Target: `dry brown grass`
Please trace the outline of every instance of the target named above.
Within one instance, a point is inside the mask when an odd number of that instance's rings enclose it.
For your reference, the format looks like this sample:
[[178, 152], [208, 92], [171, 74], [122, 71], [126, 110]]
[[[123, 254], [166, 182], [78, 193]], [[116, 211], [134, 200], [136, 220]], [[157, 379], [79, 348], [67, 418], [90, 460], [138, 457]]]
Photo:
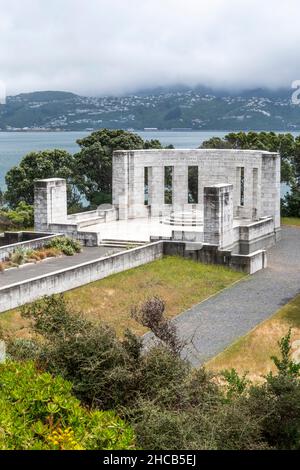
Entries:
[[[140, 326], [136, 321], [132, 319], [130, 314], [132, 306], [143, 301], [149, 297], [155, 295], [164, 299], [166, 303], [166, 312], [168, 317], [173, 317], [219, 291], [244, 277], [244, 275], [220, 266], [205, 265], [181, 258], [175, 257], [167, 257], [161, 260], [130, 270], [109, 277], [73, 290], [66, 293], [66, 298], [74, 310], [83, 312], [90, 319], [107, 323], [114, 327], [120, 337], [128, 327], [138, 334], [146, 333], [146, 329]], [[6, 329], [14, 328], [14, 334], [18, 335], [18, 325], [28, 333], [27, 324], [21, 319], [18, 311], [13, 311], [0, 315], [0, 326]]]
[[270, 356], [279, 354], [278, 341], [287, 334], [289, 328], [292, 328], [292, 335], [291, 339], [292, 343], [296, 340], [300, 340], [300, 295], [291, 302], [286, 305], [281, 309], [272, 317], [259, 325], [247, 335], [241, 338], [220, 354], [211, 360], [206, 364], [207, 368], [216, 371], [234, 368], [240, 373], [249, 373], [249, 377], [255, 380], [275, 369]]

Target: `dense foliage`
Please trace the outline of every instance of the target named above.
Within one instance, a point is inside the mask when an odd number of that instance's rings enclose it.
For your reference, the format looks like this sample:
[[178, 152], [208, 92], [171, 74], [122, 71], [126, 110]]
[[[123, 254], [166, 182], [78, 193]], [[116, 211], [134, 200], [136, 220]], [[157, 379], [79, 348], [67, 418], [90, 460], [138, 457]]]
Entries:
[[71, 392], [72, 385], [60, 377], [53, 378], [49, 373], [40, 373], [32, 362], [9, 362], [0, 365], [0, 450], [44, 450], [125, 449], [134, 448], [134, 439], [133, 430], [112, 412], [92, 411], [83, 408]]
[[54, 249], [63, 254], [67, 256], [72, 256], [76, 254], [81, 252], [81, 247], [80, 242], [76, 240], [69, 237], [55, 237], [45, 244], [45, 248], [48, 249]]
[[56, 150], [48, 150], [37, 152], [32, 152], [23, 157], [19, 165], [12, 168], [6, 175], [5, 179], [7, 187], [5, 194], [5, 199], [11, 208], [15, 208], [21, 200], [32, 206], [34, 199], [34, 180], [55, 177], [59, 177], [67, 179], [68, 187], [68, 192], [69, 206], [78, 202], [78, 193], [73, 183], [73, 163], [74, 159], [72, 155], [63, 150], [54, 149]]
[[114, 410], [130, 422], [135, 431], [138, 447], [157, 450], [166, 449], [300, 449], [300, 390], [299, 367], [290, 360], [290, 334], [280, 342], [281, 358], [273, 358], [278, 374], [269, 374], [261, 384], [253, 384], [233, 371], [225, 371], [221, 378], [214, 377], [203, 369], [193, 370], [173, 347], [177, 332], [168, 327], [168, 322], [161, 316], [162, 304], [156, 299], [140, 309], [136, 318], [140, 317], [143, 322], [147, 321], [149, 312], [158, 307], [153, 324], [164, 343], [156, 342], [142, 352], [141, 340], [128, 331], [122, 339], [118, 339], [114, 331], [107, 326], [88, 321], [85, 317], [73, 312], [62, 296], [44, 299], [24, 308], [22, 314], [33, 322], [33, 327], [43, 341], [10, 341], [7, 348], [12, 357], [19, 360], [30, 357], [49, 372], [72, 382], [74, 393], [86, 405], [92, 405], [102, 410]]
[[34, 223], [34, 214], [33, 207], [25, 202], [22, 201], [13, 209], [4, 208], [0, 210], [0, 228], [6, 229], [29, 228], [33, 227]]
[[300, 185], [299, 187], [295, 185], [291, 188], [291, 192], [284, 197], [281, 204], [281, 212], [283, 217], [296, 217], [300, 218]]

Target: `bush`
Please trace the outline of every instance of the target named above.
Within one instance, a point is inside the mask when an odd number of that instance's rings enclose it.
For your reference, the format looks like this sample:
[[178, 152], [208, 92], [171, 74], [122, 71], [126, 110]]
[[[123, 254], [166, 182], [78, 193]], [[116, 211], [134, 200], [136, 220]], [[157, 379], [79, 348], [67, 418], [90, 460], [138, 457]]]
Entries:
[[11, 254], [9, 258], [9, 261], [15, 265], [19, 265], [17, 266], [24, 264], [26, 261], [26, 257], [27, 253], [25, 249], [23, 248], [18, 248], [12, 253]]
[[134, 435], [132, 429], [112, 412], [89, 411], [80, 406], [79, 402], [71, 393], [71, 384], [59, 377], [54, 378], [48, 373], [40, 373], [31, 362], [23, 363], [10, 362], [0, 365], [0, 450], [42, 450], [117, 449], [127, 449], [134, 448]]
[[290, 344], [291, 330], [287, 335], [278, 342], [282, 357], [272, 357], [277, 369], [277, 374], [269, 373], [266, 378], [266, 382], [261, 387], [255, 386], [251, 386], [248, 402], [248, 406], [256, 419], [261, 421], [262, 432], [266, 441], [273, 447], [277, 449], [300, 450], [300, 364], [295, 364], [290, 357], [291, 348]]
[[22, 247], [16, 249], [11, 253], [6, 261], [2, 263], [2, 270], [6, 269], [13, 266], [17, 267], [26, 263], [34, 262], [35, 263], [43, 260], [48, 257], [52, 257], [59, 256], [62, 252], [55, 248], [32, 250], [34, 249], [26, 249]]
[[16, 228], [28, 228], [33, 227], [34, 223], [34, 211], [33, 206], [29, 205], [24, 202], [20, 202], [14, 210], [4, 210], [0, 211], [1, 215], [9, 220], [12, 226]]
[[[107, 326], [91, 322], [82, 316], [73, 312], [62, 296], [46, 298], [22, 309], [22, 315], [33, 320], [33, 327], [41, 341], [13, 342], [7, 345], [8, 354], [21, 361], [27, 354], [41, 367], [49, 372], [62, 377], [72, 382], [74, 393], [87, 405], [93, 405], [102, 410], [115, 410], [130, 422], [137, 435], [137, 444], [139, 448], [160, 450], [229, 449], [300, 449], [300, 366], [293, 363], [290, 358], [290, 334], [280, 342], [281, 358], [274, 358], [277, 374], [268, 374], [263, 384], [251, 384], [244, 376], [240, 378], [235, 370], [223, 371], [221, 381], [203, 369], [192, 371], [190, 365], [171, 346], [177, 332], [171, 331], [171, 343], [166, 346], [160, 342], [150, 349], [142, 350], [141, 340], [128, 331], [122, 340], [118, 339], [114, 331]], [[163, 305], [159, 302], [154, 328], [166, 321], [161, 315]], [[141, 308], [142, 319], [148, 321], [150, 309]]]
[[81, 251], [81, 246], [79, 242], [75, 240], [68, 237], [56, 237], [47, 243], [45, 246], [46, 249], [55, 249], [64, 254], [68, 256], [72, 256]]
[[[106, 325], [92, 323], [82, 316], [72, 311], [62, 296], [57, 296], [43, 299], [23, 308], [22, 315], [33, 320], [33, 328], [45, 340], [40, 344], [36, 358], [41, 365], [51, 372], [62, 376], [73, 383], [74, 391], [81, 400], [89, 405], [95, 403], [102, 409], [109, 409], [131, 405], [140, 396], [150, 399], [154, 399], [159, 395], [166, 401], [171, 400], [170, 391], [178, 390], [189, 374], [190, 368], [187, 363], [163, 346], [158, 346], [150, 350], [148, 354], [141, 354], [141, 340], [127, 331], [123, 340], [118, 339], [113, 329]], [[16, 343], [14, 343], [14, 357], [19, 358]], [[12, 345], [8, 345], [8, 352], [12, 350]]]

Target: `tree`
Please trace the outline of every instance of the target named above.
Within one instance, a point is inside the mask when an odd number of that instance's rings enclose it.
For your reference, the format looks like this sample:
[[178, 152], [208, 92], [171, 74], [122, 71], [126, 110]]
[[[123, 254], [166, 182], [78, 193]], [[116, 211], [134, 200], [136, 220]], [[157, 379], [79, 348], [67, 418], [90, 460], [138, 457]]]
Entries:
[[300, 217], [300, 188], [294, 185], [291, 190], [291, 192], [286, 195], [282, 200], [281, 207], [282, 216], [285, 217]]
[[136, 134], [122, 130], [116, 130], [102, 129], [91, 134], [83, 139], [76, 141], [82, 150], [74, 156], [75, 160], [75, 172], [79, 190], [93, 207], [105, 202], [111, 202], [112, 184], [112, 155], [115, 150], [134, 150], [156, 148], [160, 149], [162, 146], [158, 140], [153, 140], [144, 142], [142, 138]]
[[34, 180], [55, 177], [59, 177], [67, 179], [68, 187], [68, 201], [70, 205], [78, 201], [79, 196], [74, 184], [73, 171], [73, 166], [74, 160], [72, 155], [63, 150], [55, 149], [29, 153], [22, 159], [19, 165], [12, 168], [6, 175], [5, 179], [7, 187], [5, 198], [10, 207], [14, 208], [22, 201], [30, 205], [34, 203]]
[[[29, 228], [33, 227], [34, 223], [34, 214], [33, 207], [25, 202], [21, 200], [14, 210], [10, 210], [7, 208], [0, 210], [0, 216], [2, 216], [3, 225], [7, 225], [4, 222], [5, 219], [11, 223], [11, 228]], [[1, 226], [1, 220], [0, 223]]]

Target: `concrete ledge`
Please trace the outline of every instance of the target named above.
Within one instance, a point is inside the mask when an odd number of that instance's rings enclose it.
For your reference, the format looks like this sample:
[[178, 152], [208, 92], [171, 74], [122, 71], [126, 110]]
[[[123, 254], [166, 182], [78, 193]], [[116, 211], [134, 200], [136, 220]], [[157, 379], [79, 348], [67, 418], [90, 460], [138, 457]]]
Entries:
[[253, 274], [262, 269], [265, 269], [267, 266], [267, 255], [265, 250], [259, 250], [248, 255], [232, 255], [231, 262], [231, 267], [236, 270], [250, 274]]

